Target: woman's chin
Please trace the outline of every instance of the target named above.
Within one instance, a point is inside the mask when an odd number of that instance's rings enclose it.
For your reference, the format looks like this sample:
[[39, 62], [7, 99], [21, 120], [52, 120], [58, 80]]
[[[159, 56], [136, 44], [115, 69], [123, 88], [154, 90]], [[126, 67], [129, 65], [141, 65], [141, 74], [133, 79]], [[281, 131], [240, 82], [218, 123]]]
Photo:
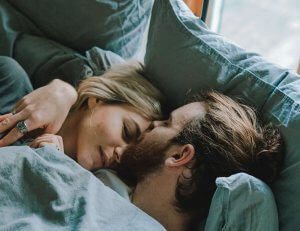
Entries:
[[85, 155], [78, 155], [77, 157], [77, 161], [79, 165], [80, 165], [84, 168], [88, 170], [92, 170], [95, 169], [94, 162], [92, 159], [93, 158], [88, 157]]

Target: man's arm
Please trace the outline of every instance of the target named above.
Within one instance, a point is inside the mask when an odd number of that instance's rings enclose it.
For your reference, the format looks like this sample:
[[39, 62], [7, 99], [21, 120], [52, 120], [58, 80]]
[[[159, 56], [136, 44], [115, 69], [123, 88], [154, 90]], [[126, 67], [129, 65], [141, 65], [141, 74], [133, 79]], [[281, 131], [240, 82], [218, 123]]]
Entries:
[[45, 133], [49, 133], [54, 134], [58, 132], [67, 116], [70, 109], [77, 99], [77, 92], [71, 85], [59, 79], [55, 79], [47, 85], [37, 89], [22, 98], [15, 106], [15, 114], [10, 113], [5, 115], [0, 116], [0, 134], [11, 128], [13, 128], [7, 135], [0, 140], [0, 147], [10, 145], [19, 139], [24, 135], [14, 126], [21, 121], [25, 121], [29, 132], [38, 128], [43, 128]]

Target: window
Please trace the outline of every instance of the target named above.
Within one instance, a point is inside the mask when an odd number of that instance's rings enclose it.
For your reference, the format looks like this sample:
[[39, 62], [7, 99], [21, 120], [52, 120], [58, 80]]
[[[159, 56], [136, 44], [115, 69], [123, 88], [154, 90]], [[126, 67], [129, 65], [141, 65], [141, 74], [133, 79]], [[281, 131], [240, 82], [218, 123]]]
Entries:
[[210, 0], [207, 16], [207, 21], [211, 29], [230, 39], [244, 48], [250, 51], [256, 52], [264, 56], [268, 60], [281, 66], [296, 70], [297, 68], [300, 56], [300, 0], [265, 0], [261, 1], [251, 0]]

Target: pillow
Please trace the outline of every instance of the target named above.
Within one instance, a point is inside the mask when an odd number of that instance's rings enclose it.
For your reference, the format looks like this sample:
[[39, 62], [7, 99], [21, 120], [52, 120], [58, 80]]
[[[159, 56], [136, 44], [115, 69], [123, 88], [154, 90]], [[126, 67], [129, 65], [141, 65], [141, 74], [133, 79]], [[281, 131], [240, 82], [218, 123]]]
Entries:
[[75, 86], [79, 83], [80, 80], [93, 75], [93, 71], [89, 66], [86, 58], [77, 53], [71, 49], [53, 41], [48, 39], [27, 34], [18, 35], [18, 39], [14, 46], [14, 57], [26, 71], [30, 77], [32, 83], [35, 88], [46, 85], [55, 78], [59, 78]]
[[123, 58], [116, 54], [110, 51], [107, 51], [97, 47], [93, 47], [93, 48], [89, 50], [86, 52], [86, 56], [88, 60], [88, 62], [91, 67], [93, 71], [94, 75], [100, 75], [102, 74], [113, 65], [123, 63], [125, 60]]
[[[108, 67], [115, 63], [123, 62], [123, 58], [112, 52], [96, 47], [94, 47], [82, 54], [53, 40], [46, 38], [47, 35], [41, 31], [36, 25], [12, 5], [5, 1], [0, 1], [0, 54], [12, 57], [23, 67], [28, 74], [35, 89], [48, 83], [54, 78], [59, 78], [70, 83], [75, 87], [81, 79], [94, 75], [102, 74]], [[128, 49], [129, 53], [134, 51], [124, 45], [124, 49]], [[141, 34], [137, 33], [133, 35], [138, 39]], [[17, 5], [17, 0], [13, 2]]]
[[147, 73], [153, 83], [157, 85], [175, 106], [183, 104], [185, 96], [201, 90], [214, 89], [232, 96], [238, 96], [246, 103], [256, 108], [264, 118], [278, 125], [286, 144], [286, 154], [283, 169], [278, 180], [274, 185], [273, 189], [278, 207], [280, 229], [284, 231], [297, 230], [300, 226], [300, 201], [298, 197], [300, 193], [300, 145], [299, 141], [300, 133], [300, 79], [297, 74], [268, 62], [258, 55], [247, 51], [229, 42], [223, 37], [208, 30], [205, 25], [199, 18], [195, 17], [182, 0], [156, 0], [153, 7], [145, 59], [145, 65]]
[[220, 230], [224, 231], [229, 230], [234, 230], [253, 231], [251, 230], [262, 231], [270, 230], [274, 231], [278, 230], [278, 215], [275, 200], [271, 189], [264, 183], [258, 179], [245, 173], [239, 173], [228, 177], [220, 177], [216, 179], [217, 188], [214, 194], [209, 213], [205, 226], [205, 231], [215, 231]]
[[[77, 86], [81, 80], [90, 76], [103, 74], [110, 66], [124, 62], [123, 58], [113, 52], [104, 50], [100, 48], [94, 47], [86, 52], [85, 56], [80, 55], [73, 50], [51, 40], [26, 34], [21, 34], [14, 48], [14, 55], [16, 59], [31, 77], [31, 82], [35, 88], [45, 85], [51, 81], [54, 77], [59, 78], [69, 83], [74, 86]], [[32, 49], [28, 48], [32, 47]]]
[[55, 77], [66, 81], [74, 85], [76, 85], [80, 79], [93, 74], [90, 67], [88, 65], [86, 58], [73, 50], [54, 41], [48, 39], [44, 37], [45, 35], [27, 18], [7, 2], [0, 0], [0, 54], [14, 58], [25, 70], [29, 76], [33, 85], [35, 88], [46, 84]]
[[150, 16], [150, 12], [153, 4], [153, 0], [88, 0], [90, 1], [82, 0], [25, 0], [9, 0], [9, 3], [34, 23], [45, 36], [73, 49], [81, 53], [81, 54], [95, 46], [103, 49], [112, 51], [118, 54], [124, 58], [128, 58], [134, 56], [138, 51], [142, 43], [144, 32]]

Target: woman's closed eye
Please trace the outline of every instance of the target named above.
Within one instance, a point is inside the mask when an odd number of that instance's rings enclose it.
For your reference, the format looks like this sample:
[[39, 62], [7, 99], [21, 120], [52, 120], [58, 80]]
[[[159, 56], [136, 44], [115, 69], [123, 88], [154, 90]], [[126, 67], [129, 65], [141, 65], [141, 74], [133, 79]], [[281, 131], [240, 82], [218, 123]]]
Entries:
[[132, 120], [129, 120], [125, 119], [123, 123], [123, 127], [122, 136], [125, 142], [127, 143], [131, 143], [137, 140], [141, 133], [140, 129], [136, 122]]
[[145, 132], [149, 132], [154, 129], [154, 121], [152, 121], [149, 125], [145, 131]]
[[128, 125], [127, 127], [126, 123], [123, 123], [122, 137], [123, 139], [126, 143], [130, 143], [132, 140], [132, 135], [129, 130]]

